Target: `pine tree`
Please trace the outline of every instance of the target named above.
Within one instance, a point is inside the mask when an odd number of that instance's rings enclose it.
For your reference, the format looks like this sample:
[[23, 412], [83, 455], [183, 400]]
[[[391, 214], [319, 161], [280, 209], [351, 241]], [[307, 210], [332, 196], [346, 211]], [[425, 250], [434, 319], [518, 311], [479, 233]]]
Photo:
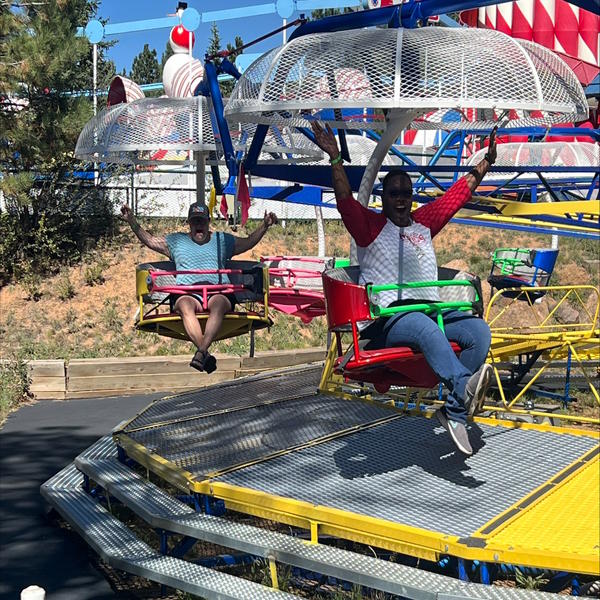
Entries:
[[315, 9], [311, 11], [311, 15], [310, 20], [316, 20], [331, 16], [335, 16], [344, 13], [344, 14], [352, 12], [352, 8], [347, 7], [342, 10], [337, 8], [325, 9]]
[[230, 53], [229, 60], [233, 62], [236, 57], [243, 53], [243, 50], [236, 50], [243, 46], [244, 42], [240, 36], [236, 36], [234, 40], [234, 44], [227, 43], [227, 49]]
[[[207, 55], [214, 55], [221, 51], [221, 39], [217, 25], [213, 22], [211, 29], [211, 35], [207, 50]], [[223, 97], [229, 97], [236, 81], [229, 80], [218, 83]], [[234, 44], [228, 43], [226, 47], [228, 51], [232, 51], [243, 46], [244, 42], [240, 36], [236, 36], [234, 40]], [[243, 52], [241, 50], [230, 55], [229, 59], [232, 63], [238, 55]], [[217, 67], [221, 64], [222, 59], [217, 57], [212, 61]]]
[[[211, 34], [207, 50], [207, 55], [211, 56], [217, 54], [221, 49], [221, 42], [218, 27], [215, 21], [211, 26]], [[215, 58], [213, 61], [216, 66], [220, 65], [221, 59]]]
[[130, 75], [131, 79], [138, 84], [146, 84], [159, 82], [161, 79], [161, 73], [160, 66], [157, 59], [157, 53], [155, 49], [150, 50], [149, 45], [145, 44], [142, 51], [134, 58]]
[[[91, 89], [92, 79], [92, 48], [86, 38], [76, 36], [76, 27], [87, 22], [95, 13], [98, 2], [86, 0], [71, 0], [64, 2], [23, 3], [15, 0], [12, 5], [16, 10], [7, 9], [7, 3], [2, 3], [0, 12], [0, 98], [0, 170], [3, 174], [0, 184], [6, 210], [0, 213], [0, 281], [8, 279], [16, 270], [41, 272], [59, 267], [59, 261], [74, 257], [81, 248], [89, 225], [82, 216], [81, 206], [91, 198], [77, 188], [71, 174], [75, 167], [73, 152], [77, 138], [86, 121], [92, 116], [92, 99], [78, 93]], [[96, 224], [104, 219], [95, 214]]]
[[174, 52], [169, 42], [167, 42], [166, 47], [162, 54], [160, 64], [161, 74], [164, 69], [164, 67], [167, 61], [174, 53]]

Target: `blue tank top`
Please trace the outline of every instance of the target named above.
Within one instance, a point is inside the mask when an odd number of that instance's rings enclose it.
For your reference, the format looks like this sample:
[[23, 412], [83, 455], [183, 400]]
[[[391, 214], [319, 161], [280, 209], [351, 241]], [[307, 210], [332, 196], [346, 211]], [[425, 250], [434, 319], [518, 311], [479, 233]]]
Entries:
[[[175, 264], [178, 271], [195, 269], [202, 270], [213, 270], [226, 268], [226, 263], [232, 258], [234, 249], [235, 239], [233, 235], [221, 232], [212, 232], [209, 242], [201, 245], [193, 241], [187, 233], [177, 233], [166, 235], [166, 241], [170, 255]], [[189, 285], [197, 283], [216, 284], [226, 284], [231, 282], [226, 274], [208, 274], [204, 275], [198, 274], [185, 274], [176, 276], [177, 285]]]

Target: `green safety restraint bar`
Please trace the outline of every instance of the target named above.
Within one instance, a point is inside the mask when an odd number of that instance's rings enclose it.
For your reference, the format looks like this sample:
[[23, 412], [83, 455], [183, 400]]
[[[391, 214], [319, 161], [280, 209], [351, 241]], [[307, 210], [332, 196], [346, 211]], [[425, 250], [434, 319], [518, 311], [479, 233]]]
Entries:
[[435, 302], [418, 301], [414, 303], [399, 306], [389, 307], [381, 307], [370, 302], [370, 313], [373, 318], [385, 317], [400, 313], [419, 311], [428, 314], [435, 313], [438, 325], [443, 332], [444, 330], [442, 311], [447, 310], [473, 310], [475, 303], [479, 302], [480, 298], [476, 287], [472, 281], [464, 280], [448, 280], [446, 281], [432, 281], [410, 282], [402, 284], [366, 285], [367, 293], [370, 300], [372, 294], [376, 294], [380, 292], [387, 291], [433, 287], [464, 286], [471, 286], [475, 291], [476, 298], [474, 302], [465, 301]]
[[[521, 266], [528, 266], [527, 263], [530, 257], [530, 249], [512, 248], [501, 248], [494, 251], [491, 264], [499, 266], [501, 270], [501, 274], [509, 275], [513, 274], [516, 267]], [[510, 252], [514, 252], [515, 257], [511, 257], [497, 256], [501, 253], [507, 253]], [[518, 255], [522, 255], [521, 259]]]

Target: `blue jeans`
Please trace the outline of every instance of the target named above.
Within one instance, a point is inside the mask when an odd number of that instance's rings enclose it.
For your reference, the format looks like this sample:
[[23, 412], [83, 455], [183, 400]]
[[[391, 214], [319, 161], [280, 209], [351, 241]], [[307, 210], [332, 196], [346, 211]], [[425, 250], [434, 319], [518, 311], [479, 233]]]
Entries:
[[[441, 331], [434, 319], [420, 312], [401, 313], [390, 317], [383, 327], [383, 333], [373, 341], [376, 347], [391, 347], [408, 346], [422, 353], [433, 371], [449, 390], [444, 410], [449, 419], [465, 423], [467, 414], [464, 403], [466, 384], [469, 378], [485, 361], [491, 342], [491, 334], [488, 324], [480, 318], [461, 311], [449, 311], [443, 314], [445, 332]], [[458, 358], [447, 340], [455, 341], [462, 349]]]

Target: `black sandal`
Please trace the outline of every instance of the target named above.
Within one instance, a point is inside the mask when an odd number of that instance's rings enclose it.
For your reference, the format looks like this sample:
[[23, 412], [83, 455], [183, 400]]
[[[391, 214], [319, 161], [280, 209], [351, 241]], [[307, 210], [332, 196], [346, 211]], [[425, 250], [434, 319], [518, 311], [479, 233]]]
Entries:
[[216, 358], [207, 351], [205, 350], [197, 350], [192, 359], [190, 363], [189, 362], [190, 366], [200, 371], [204, 371], [209, 374], [215, 371], [217, 367], [216, 364]]

